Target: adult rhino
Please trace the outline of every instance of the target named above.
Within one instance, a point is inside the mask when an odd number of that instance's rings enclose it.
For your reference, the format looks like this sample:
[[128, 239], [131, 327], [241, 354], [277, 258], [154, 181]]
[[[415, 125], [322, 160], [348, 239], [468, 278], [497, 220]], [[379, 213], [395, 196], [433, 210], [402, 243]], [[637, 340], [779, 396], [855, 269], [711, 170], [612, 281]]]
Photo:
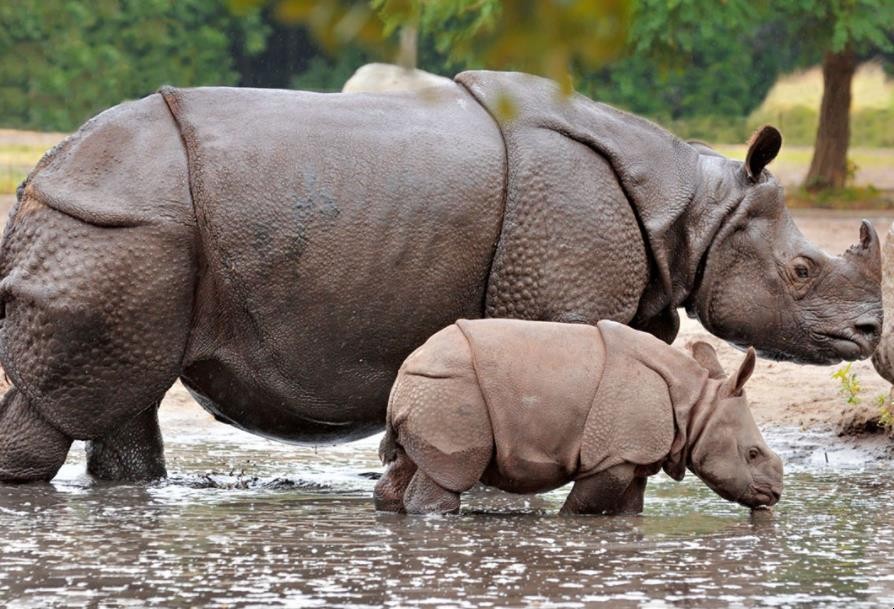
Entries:
[[[168, 89], [102, 113], [43, 158], [20, 189], [0, 250], [0, 295], [5, 319], [0, 330], [0, 361], [14, 384], [0, 406], [0, 480], [49, 480], [63, 462], [72, 439], [88, 439], [88, 470], [102, 479], [142, 479], [165, 475], [156, 405], [177, 377], [215, 417], [251, 432], [289, 442], [324, 443], [364, 437], [383, 428], [388, 391], [402, 360], [434, 332], [459, 318], [502, 317], [587, 323], [610, 318], [672, 341], [678, 330], [677, 306], [685, 306], [708, 330], [740, 346], [754, 345], [764, 356], [819, 364], [869, 356], [876, 344], [881, 323], [878, 238], [868, 222], [861, 227], [860, 242], [841, 257], [829, 257], [805, 240], [785, 210], [781, 187], [763, 167], [775, 157], [782, 141], [776, 129], [765, 128], [753, 139], [744, 165], [678, 139], [654, 124], [579, 96], [564, 98], [552, 81], [515, 73], [465, 72], [452, 85], [419, 95], [334, 95], [230, 88]], [[499, 111], [511, 99], [512, 117]]]

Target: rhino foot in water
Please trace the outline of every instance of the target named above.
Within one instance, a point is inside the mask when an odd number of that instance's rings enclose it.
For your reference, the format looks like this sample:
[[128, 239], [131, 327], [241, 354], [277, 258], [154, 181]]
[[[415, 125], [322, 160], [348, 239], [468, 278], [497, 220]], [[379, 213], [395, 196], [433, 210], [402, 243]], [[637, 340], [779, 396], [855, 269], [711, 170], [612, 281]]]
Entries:
[[[97, 477], [138, 480], [163, 474], [163, 451], [154, 408], [178, 377], [214, 417], [247, 431], [287, 442], [321, 444], [356, 439], [382, 430], [389, 389], [403, 359], [430, 336], [460, 318], [501, 317], [594, 324], [603, 318], [619, 321], [671, 342], [678, 330], [677, 308], [683, 306], [712, 333], [768, 357], [823, 364], [869, 356], [877, 341], [880, 315], [878, 238], [867, 223], [858, 245], [840, 257], [830, 257], [806, 241], [787, 214], [780, 184], [763, 168], [778, 152], [782, 137], [768, 126], [753, 139], [745, 163], [724, 158], [703, 145], [685, 143], [652, 123], [577, 95], [565, 97], [551, 81], [516, 73], [468, 72], [423, 94], [332, 94], [229, 88], [171, 89], [104, 111], [44, 157], [21, 187], [0, 248], [0, 359], [15, 387], [0, 404], [0, 480], [43, 480], [54, 476], [72, 439], [88, 440], [88, 467]], [[508, 97], [516, 110], [510, 119], [499, 111]]]
[[575, 481], [562, 511], [566, 513], [641, 513], [647, 478], [662, 469], [679, 481], [687, 467], [723, 498], [754, 508], [776, 504], [782, 492], [782, 461], [766, 444], [751, 415], [742, 387], [754, 370], [754, 350], [749, 350], [739, 370], [727, 379], [712, 347], [700, 341], [692, 345], [692, 358], [649, 335], [607, 320], [593, 326], [496, 319], [457, 322], [434, 335], [406, 359], [399, 372], [388, 405], [386, 431], [380, 451], [388, 469], [375, 488], [376, 509], [412, 513], [457, 512], [461, 494], [479, 482], [515, 493], [544, 492]]

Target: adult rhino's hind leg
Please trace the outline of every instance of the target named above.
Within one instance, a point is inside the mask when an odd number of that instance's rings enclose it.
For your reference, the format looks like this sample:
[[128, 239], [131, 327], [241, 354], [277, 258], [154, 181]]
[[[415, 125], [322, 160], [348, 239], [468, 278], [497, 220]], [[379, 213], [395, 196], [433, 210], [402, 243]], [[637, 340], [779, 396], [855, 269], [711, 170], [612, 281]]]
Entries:
[[165, 477], [166, 473], [163, 442], [158, 420], [158, 403], [136, 416], [119, 428], [99, 439], [89, 441], [86, 446], [88, 473], [95, 478], [104, 480], [127, 481], [147, 481]]
[[16, 482], [49, 481], [54, 477], [66, 459], [72, 439], [54, 427], [33, 408], [23, 394], [12, 386], [0, 402], [0, 482]]
[[[98, 226], [48, 207], [26, 194], [14, 215], [4, 241], [2, 293], [5, 317], [0, 325], [0, 350], [3, 366], [16, 388], [31, 402], [31, 415], [47, 423], [46, 437], [54, 428], [67, 438], [88, 441], [88, 469], [98, 478], [128, 481], [156, 478], [165, 474], [161, 437], [155, 411], [157, 405], [179, 375], [190, 331], [195, 267], [191, 226], [164, 223], [118, 227]], [[63, 440], [53, 435], [52, 448], [39, 475], [45, 478], [61, 464], [57, 452]], [[0, 445], [20, 444], [21, 431], [0, 423]], [[32, 442], [36, 450], [43, 450], [38, 443]]]

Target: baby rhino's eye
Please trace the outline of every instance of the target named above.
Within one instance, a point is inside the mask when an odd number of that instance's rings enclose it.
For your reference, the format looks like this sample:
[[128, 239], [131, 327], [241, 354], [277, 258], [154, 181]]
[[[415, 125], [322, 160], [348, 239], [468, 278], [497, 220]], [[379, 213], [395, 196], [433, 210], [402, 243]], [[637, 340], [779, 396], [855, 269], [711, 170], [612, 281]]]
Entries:
[[751, 462], [752, 461], [758, 458], [761, 454], [759, 449], [755, 447], [752, 447], [748, 452], [748, 458]]

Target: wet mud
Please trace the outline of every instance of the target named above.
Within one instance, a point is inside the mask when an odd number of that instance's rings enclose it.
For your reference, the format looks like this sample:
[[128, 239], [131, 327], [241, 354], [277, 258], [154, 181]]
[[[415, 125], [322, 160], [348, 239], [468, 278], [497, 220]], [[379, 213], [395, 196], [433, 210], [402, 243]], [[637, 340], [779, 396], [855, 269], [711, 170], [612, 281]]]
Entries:
[[76, 445], [65, 467], [50, 485], [0, 486], [0, 601], [9, 608], [102, 607], [616, 607], [876, 607], [894, 604], [894, 494], [888, 463], [860, 445], [845, 446], [828, 434], [781, 427], [767, 431], [768, 443], [784, 457], [788, 467], [784, 500], [772, 511], [752, 512], [718, 498], [690, 474], [679, 484], [660, 474], [649, 486], [644, 515], [633, 517], [558, 517], [567, 488], [531, 498], [478, 489], [465, 496], [461, 515], [445, 517], [410, 517], [374, 512], [370, 495], [378, 471], [377, 437], [345, 446], [311, 449], [288, 446], [253, 437], [218, 423], [191, 405], [161, 411], [171, 478], [148, 486], [97, 484], [84, 475], [83, 447]]

